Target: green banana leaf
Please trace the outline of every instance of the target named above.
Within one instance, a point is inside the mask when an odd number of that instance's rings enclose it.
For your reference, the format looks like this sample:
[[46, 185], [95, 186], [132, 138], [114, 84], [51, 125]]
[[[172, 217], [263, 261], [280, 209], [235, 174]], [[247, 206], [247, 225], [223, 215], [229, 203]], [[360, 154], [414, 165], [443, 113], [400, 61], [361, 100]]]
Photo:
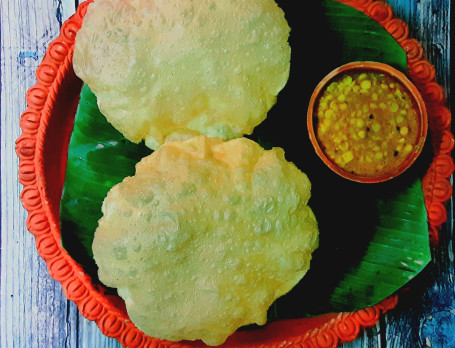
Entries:
[[152, 152], [142, 144], [135, 144], [126, 139], [123, 135], [110, 125], [98, 109], [96, 98], [86, 84], [81, 90], [80, 101], [76, 115], [74, 127], [70, 142], [65, 182], [60, 209], [63, 245], [70, 253], [76, 255], [76, 261], [93, 266], [93, 255], [91, 247], [95, 230], [102, 215], [101, 210], [102, 203], [109, 190], [127, 176], [134, 175], [136, 163], [143, 157]]
[[405, 73], [407, 72], [407, 65], [406, 56], [403, 50], [391, 35], [380, 25], [361, 12], [350, 7], [332, 0], [323, 0], [323, 6], [328, 28], [335, 34], [341, 46], [341, 60], [347, 62], [359, 60], [370, 61], [378, 61], [386, 63]]
[[[290, 79], [266, 119], [249, 137], [267, 148], [278, 146], [285, 150], [287, 158], [308, 175], [312, 183], [312, 196], [310, 204], [319, 222], [320, 236], [320, 248], [314, 253], [310, 271], [293, 290], [276, 301], [269, 311], [269, 320], [300, 317], [336, 311], [351, 311], [377, 303], [397, 290], [418, 274], [430, 260], [426, 214], [420, 180], [432, 155], [426, 149], [417, 162], [403, 175], [386, 183], [367, 185], [346, 181], [330, 171], [315, 154], [303, 124], [309, 99], [314, 88], [321, 79], [335, 67], [353, 60], [368, 60], [379, 61], [392, 65], [403, 72], [407, 70], [405, 53], [390, 35], [379, 25], [358, 11], [331, 0], [305, 3], [305, 14], [298, 8], [299, 2], [277, 1], [284, 11], [292, 29], [290, 39], [292, 54]], [[95, 95], [84, 85], [69, 148], [67, 173], [61, 207], [62, 237], [63, 245], [96, 281], [96, 268], [92, 256], [91, 244], [98, 220], [101, 216], [101, 204], [109, 189], [127, 176], [134, 174], [134, 166], [143, 157], [152, 152], [143, 145], [130, 143], [108, 123], [98, 109]]]
[[[331, 172], [315, 154], [305, 130], [294, 126], [296, 116], [295, 107], [302, 103], [301, 117], [305, 117], [308, 103], [314, 88], [325, 75], [335, 68], [351, 61], [379, 61], [390, 65], [403, 72], [407, 72], [406, 53], [384, 28], [359, 11], [335, 1], [323, 0], [318, 4], [308, 4], [315, 20], [310, 24], [299, 22], [300, 13], [292, 10], [292, 4], [288, 9], [291, 32], [291, 47], [298, 47], [304, 37], [306, 45], [312, 48], [311, 52], [293, 53], [291, 64], [291, 76], [285, 89], [279, 97], [276, 107], [271, 110], [266, 120], [256, 128], [251, 137], [267, 147], [278, 146], [285, 148], [287, 159], [292, 161], [309, 176], [312, 183], [312, 196], [310, 204], [319, 222], [320, 236], [320, 247], [314, 254], [310, 270], [301, 282], [287, 295], [277, 300], [269, 312], [270, 319], [294, 318], [337, 311], [351, 311], [376, 304], [399, 289], [424, 269], [430, 260], [428, 229], [420, 179], [431, 161], [431, 150], [427, 145], [417, 162], [405, 173], [390, 182], [368, 185], [350, 182]], [[310, 61], [301, 71], [299, 66], [306, 59]]]
[[423, 270], [430, 260], [429, 240], [427, 222], [427, 214], [424, 203], [421, 181], [417, 179], [409, 185], [403, 184], [403, 189], [398, 192], [386, 191], [382, 194], [378, 194], [374, 210], [377, 216], [373, 228], [373, 234], [359, 263], [349, 269], [331, 293], [329, 302], [333, 308], [339, 311], [358, 309], [377, 303], [380, 299], [392, 294]]

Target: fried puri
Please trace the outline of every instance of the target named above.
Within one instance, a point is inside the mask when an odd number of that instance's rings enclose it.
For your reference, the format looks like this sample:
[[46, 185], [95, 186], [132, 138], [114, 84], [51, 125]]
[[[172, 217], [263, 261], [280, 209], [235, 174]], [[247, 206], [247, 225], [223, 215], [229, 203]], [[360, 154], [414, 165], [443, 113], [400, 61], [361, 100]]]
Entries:
[[98, 0], [89, 5], [82, 27], [77, 33], [73, 63], [75, 73], [90, 87], [97, 97], [100, 110], [111, 124], [133, 142], [144, 140], [148, 147], [155, 149], [169, 139], [184, 139], [201, 134], [226, 140], [252, 133], [254, 127], [265, 119], [268, 111], [275, 103], [277, 95], [287, 82], [290, 66], [289, 27], [282, 11], [273, 0], [250, 0], [246, 1], [226, 0], [171, 1], [167, 0]]
[[286, 293], [300, 281], [309, 268], [312, 253], [318, 245], [318, 230], [315, 216], [307, 204], [310, 197], [310, 183], [306, 175], [285, 159], [283, 149], [265, 150], [253, 141], [243, 138], [224, 142], [218, 139], [199, 136], [188, 140], [168, 142], [136, 165], [136, 173], [111, 189], [103, 203], [103, 216], [96, 231], [93, 245], [94, 257], [99, 268], [99, 278], [105, 285], [117, 288], [119, 295], [124, 299], [130, 319], [148, 335], [173, 341], [201, 339], [209, 345], [219, 345], [240, 326], [254, 323], [265, 325], [267, 309], [279, 297]]

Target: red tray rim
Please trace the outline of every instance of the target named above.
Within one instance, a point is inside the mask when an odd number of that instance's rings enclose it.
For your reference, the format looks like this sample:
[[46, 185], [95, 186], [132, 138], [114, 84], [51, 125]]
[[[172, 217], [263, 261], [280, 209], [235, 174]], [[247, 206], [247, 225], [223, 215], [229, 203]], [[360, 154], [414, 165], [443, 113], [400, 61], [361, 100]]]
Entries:
[[[36, 73], [37, 82], [26, 94], [27, 110], [21, 115], [20, 124], [22, 133], [16, 142], [16, 152], [19, 158], [19, 180], [23, 185], [21, 200], [24, 207], [28, 212], [27, 228], [35, 237], [37, 250], [46, 263], [51, 276], [61, 283], [64, 294], [77, 305], [83, 316], [96, 322], [103, 334], [116, 339], [125, 347], [204, 347], [202, 342], [171, 342], [148, 337], [130, 321], [124, 310], [116, 306], [116, 298], [104, 295], [104, 289], [91, 283], [91, 279], [61, 245], [59, 226], [47, 205], [48, 197], [43, 183], [44, 173], [41, 165], [47, 125], [58, 89], [66, 75], [71, 71], [75, 36], [80, 27], [88, 6], [94, 0], [88, 0], [79, 5], [76, 13], [64, 23], [59, 36], [51, 42]], [[425, 204], [427, 209], [430, 240], [432, 245], [438, 244], [440, 227], [447, 221], [446, 203], [452, 195], [452, 186], [449, 180], [455, 168], [451, 153], [455, 143], [451, 128], [451, 112], [445, 105], [444, 89], [435, 81], [435, 68], [424, 58], [422, 45], [410, 36], [407, 24], [395, 16], [390, 5], [381, 0], [335, 0], [361, 11], [385, 28], [407, 53], [408, 76], [420, 91], [427, 108], [434, 159], [422, 180]], [[341, 343], [354, 340], [362, 328], [376, 325], [380, 315], [395, 307], [399, 296], [394, 294], [377, 304], [355, 312], [327, 314], [312, 318], [276, 321], [259, 330], [236, 332], [225, 342], [224, 347], [274, 347], [278, 346], [323, 347], [334, 347]]]

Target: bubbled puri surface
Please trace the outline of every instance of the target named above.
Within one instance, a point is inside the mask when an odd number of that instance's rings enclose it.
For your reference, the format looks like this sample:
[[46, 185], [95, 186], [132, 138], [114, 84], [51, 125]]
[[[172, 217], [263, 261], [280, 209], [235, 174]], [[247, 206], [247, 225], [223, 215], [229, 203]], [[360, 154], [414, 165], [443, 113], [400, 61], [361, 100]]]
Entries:
[[277, 148], [266, 151], [253, 141], [243, 138], [227, 141], [199, 136], [189, 140], [168, 142], [137, 164], [135, 176], [126, 178], [108, 193], [102, 208], [103, 214], [95, 234], [93, 249], [101, 281], [109, 286], [116, 287], [124, 300], [131, 320], [148, 335], [173, 341], [201, 339], [210, 346], [223, 343], [238, 327], [252, 323], [265, 324], [267, 310], [276, 298], [284, 294], [296, 285], [308, 270], [312, 252], [318, 245], [318, 231], [316, 219], [307, 203], [310, 196], [310, 183], [307, 176], [284, 158], [284, 150]]
[[277, 95], [286, 83], [289, 75], [290, 49], [287, 41], [290, 30], [282, 11], [273, 0], [251, 0], [247, 1], [225, 0], [172, 1], [166, 0], [97, 0], [89, 6], [82, 27], [77, 34], [73, 64], [76, 74], [87, 83], [97, 96], [100, 109], [109, 121], [131, 141], [138, 142], [143, 139], [150, 148], [155, 149], [167, 139], [183, 139], [200, 134], [227, 139], [231, 139], [252, 133], [254, 127], [264, 120], [269, 109], [275, 104]]

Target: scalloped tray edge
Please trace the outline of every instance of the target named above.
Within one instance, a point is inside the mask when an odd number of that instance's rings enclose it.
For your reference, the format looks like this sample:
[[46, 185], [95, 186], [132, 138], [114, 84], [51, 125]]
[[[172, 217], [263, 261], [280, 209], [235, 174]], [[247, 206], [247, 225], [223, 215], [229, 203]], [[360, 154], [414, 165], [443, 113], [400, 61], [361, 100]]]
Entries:
[[[36, 246], [40, 255], [46, 262], [50, 275], [62, 284], [63, 293], [77, 305], [83, 316], [96, 322], [103, 334], [115, 338], [125, 347], [184, 347], [205, 346], [198, 342], [171, 342], [150, 337], [141, 332], [129, 319], [125, 312], [117, 307], [115, 298], [104, 295], [104, 289], [91, 283], [91, 279], [71, 257], [61, 245], [59, 223], [55, 221], [48, 204], [49, 198], [43, 184], [44, 175], [42, 161], [46, 129], [57, 92], [68, 71], [72, 70], [72, 58], [75, 36], [80, 27], [88, 6], [93, 0], [80, 3], [76, 13], [63, 24], [59, 37], [50, 43], [42, 62], [36, 72], [37, 82], [26, 94], [27, 110], [21, 115], [20, 124], [22, 133], [16, 142], [16, 152], [19, 158], [19, 180], [24, 186], [21, 195], [22, 204], [28, 212], [27, 228], [35, 236]], [[435, 80], [435, 69], [423, 56], [423, 49], [417, 40], [409, 37], [409, 28], [405, 22], [395, 17], [390, 5], [380, 0], [336, 0], [363, 12], [384, 27], [406, 52], [408, 64], [408, 75], [420, 91], [428, 109], [429, 127], [432, 137], [434, 159], [423, 179], [422, 184], [428, 216], [430, 241], [434, 245], [438, 244], [440, 227], [447, 219], [447, 212], [445, 204], [452, 194], [452, 186], [449, 180], [455, 168], [451, 153], [454, 146], [454, 137], [450, 130], [451, 120], [450, 110], [444, 105], [444, 90]], [[341, 343], [355, 340], [361, 329], [375, 325], [381, 315], [397, 305], [398, 295], [394, 294], [376, 305], [349, 313], [333, 313], [312, 318], [310, 325], [301, 325], [309, 319], [290, 320], [285, 322], [303, 330], [284, 339], [277, 337], [253, 345], [251, 341], [245, 343], [249, 347], [334, 347]], [[236, 341], [228, 339], [224, 347], [246, 346]]]

